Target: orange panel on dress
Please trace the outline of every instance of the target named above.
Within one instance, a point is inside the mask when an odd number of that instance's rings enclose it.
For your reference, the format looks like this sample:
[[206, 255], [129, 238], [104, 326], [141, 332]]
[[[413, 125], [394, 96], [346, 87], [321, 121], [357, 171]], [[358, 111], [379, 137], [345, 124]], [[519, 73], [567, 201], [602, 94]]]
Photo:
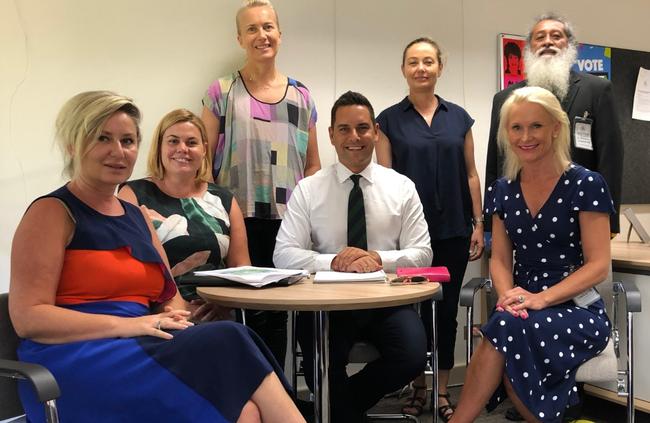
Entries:
[[152, 301], [160, 297], [164, 284], [164, 278], [162, 270], [158, 263], [141, 262], [131, 255], [127, 247], [114, 250], [66, 250], [65, 256], [56, 298], [56, 304], [75, 304], [98, 301], [131, 301], [140, 303], [148, 307]]

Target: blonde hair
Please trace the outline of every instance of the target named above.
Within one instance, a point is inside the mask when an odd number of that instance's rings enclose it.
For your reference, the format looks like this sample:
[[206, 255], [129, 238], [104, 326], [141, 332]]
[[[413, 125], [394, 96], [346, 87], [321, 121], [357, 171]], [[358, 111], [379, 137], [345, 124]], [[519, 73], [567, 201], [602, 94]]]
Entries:
[[192, 124], [199, 130], [201, 137], [201, 142], [205, 150], [205, 154], [202, 160], [201, 166], [197, 172], [196, 179], [205, 182], [210, 182], [211, 161], [207, 143], [207, 133], [204, 124], [200, 118], [190, 111], [185, 109], [176, 109], [166, 114], [161, 120], [154, 131], [147, 161], [147, 172], [149, 176], [159, 179], [163, 179], [165, 171], [162, 161], [161, 152], [164, 133], [172, 126], [179, 123], [188, 122]]
[[62, 107], [58, 114], [55, 124], [55, 131], [57, 143], [62, 153], [64, 161], [64, 174], [71, 179], [75, 176], [79, 159], [94, 145], [106, 122], [112, 115], [118, 112], [126, 113], [134, 122], [137, 132], [137, 143], [142, 139], [139, 127], [141, 119], [141, 113], [131, 98], [119, 95], [110, 91], [90, 91], [80, 93], [69, 99]]
[[509, 179], [515, 179], [521, 169], [521, 164], [517, 156], [513, 151], [508, 140], [508, 136], [509, 114], [513, 105], [526, 102], [540, 105], [556, 121], [560, 123], [560, 130], [552, 144], [556, 166], [559, 171], [564, 171], [570, 162], [570, 137], [569, 120], [560, 103], [556, 97], [549, 91], [543, 88], [531, 86], [517, 89], [507, 98], [500, 111], [500, 121], [497, 136], [499, 147], [504, 154], [505, 158], [504, 167], [504, 176]]
[[236, 14], [236, 22], [237, 34], [240, 34], [239, 22], [240, 16], [245, 10], [257, 7], [268, 7], [272, 9], [274, 13], [276, 24], [279, 30], [280, 27], [278, 14], [271, 2], [272, 1], [266, 0], [246, 0], [242, 6], [238, 10]]

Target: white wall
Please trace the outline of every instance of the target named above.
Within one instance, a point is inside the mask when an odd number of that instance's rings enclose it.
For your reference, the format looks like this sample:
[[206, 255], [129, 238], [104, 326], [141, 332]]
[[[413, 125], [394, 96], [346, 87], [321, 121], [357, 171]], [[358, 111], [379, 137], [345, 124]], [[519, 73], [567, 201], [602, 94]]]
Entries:
[[[200, 100], [206, 87], [216, 77], [241, 66], [243, 55], [235, 40], [234, 15], [240, 3], [236, 0], [195, 0], [183, 3], [173, 0], [51, 0], [0, 0], [0, 235], [0, 293], [8, 290], [10, 242], [22, 213], [32, 199], [61, 185], [61, 159], [53, 144], [53, 119], [64, 101], [82, 90], [111, 89], [133, 97], [143, 111], [144, 152], [149, 147], [148, 139], [158, 119], [173, 108], [184, 107], [200, 113]], [[474, 127], [477, 165], [483, 176], [492, 95], [496, 92], [496, 35], [500, 32], [524, 34], [534, 16], [546, 10], [556, 10], [572, 18], [580, 41], [617, 47], [650, 51], [650, 28], [645, 20], [650, 14], [650, 2], [639, 0], [613, 2], [609, 0], [518, 2], [515, 8], [510, 0], [398, 0], [275, 0], [284, 37], [278, 64], [281, 70], [306, 84], [312, 90], [319, 113], [318, 133], [321, 158], [324, 166], [336, 160], [327, 136], [330, 106], [339, 94], [351, 88], [367, 95], [378, 112], [401, 99], [407, 92], [399, 68], [403, 46], [418, 35], [429, 35], [440, 42], [448, 59], [436, 92], [445, 98], [464, 106], [476, 120]], [[478, 263], [469, 266], [467, 278], [480, 274]], [[145, 163], [141, 158], [133, 177], [142, 177]]]

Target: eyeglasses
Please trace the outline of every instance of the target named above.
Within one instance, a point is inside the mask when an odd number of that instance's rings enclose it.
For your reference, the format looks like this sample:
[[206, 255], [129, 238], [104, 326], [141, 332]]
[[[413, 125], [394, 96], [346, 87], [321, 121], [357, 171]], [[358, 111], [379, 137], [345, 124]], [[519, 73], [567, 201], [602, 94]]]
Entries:
[[400, 285], [417, 284], [421, 284], [429, 282], [427, 277], [423, 276], [400, 276], [390, 280], [390, 285]]

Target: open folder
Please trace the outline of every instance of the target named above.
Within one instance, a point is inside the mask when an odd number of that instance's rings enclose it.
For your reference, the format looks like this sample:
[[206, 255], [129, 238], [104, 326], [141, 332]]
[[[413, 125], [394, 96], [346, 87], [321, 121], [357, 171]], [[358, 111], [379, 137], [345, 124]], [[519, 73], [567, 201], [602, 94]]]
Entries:
[[314, 283], [352, 282], [369, 282], [386, 281], [386, 276], [385, 271], [381, 270], [376, 272], [364, 273], [341, 272], [333, 271], [318, 271], [314, 277]]
[[289, 285], [309, 276], [308, 272], [304, 270], [298, 270], [269, 268], [250, 266], [239, 267], [215, 270], [199, 271], [194, 272], [194, 280], [197, 285], [202, 285], [206, 286], [215, 285], [223, 285], [222, 281], [228, 283], [228, 282], [242, 284], [254, 287], [261, 287], [271, 285]]

